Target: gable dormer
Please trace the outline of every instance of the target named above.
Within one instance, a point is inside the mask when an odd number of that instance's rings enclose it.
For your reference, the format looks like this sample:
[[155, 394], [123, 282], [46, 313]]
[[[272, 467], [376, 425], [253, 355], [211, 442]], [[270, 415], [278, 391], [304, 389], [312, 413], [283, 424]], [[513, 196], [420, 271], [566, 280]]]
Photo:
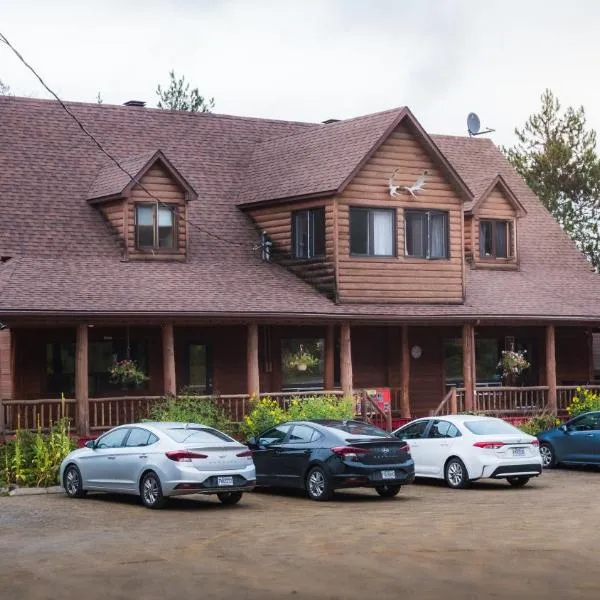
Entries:
[[99, 172], [88, 194], [88, 202], [98, 207], [123, 246], [125, 258], [131, 260], [185, 260], [187, 252], [187, 203], [197, 197], [195, 191], [160, 150], [155, 153], [122, 160], [120, 166], [110, 165]]
[[518, 220], [527, 212], [511, 190], [502, 176], [498, 175], [487, 187], [478, 199], [465, 206], [464, 248], [466, 258], [473, 268], [517, 268], [518, 262], [518, 247], [517, 243], [518, 229]]

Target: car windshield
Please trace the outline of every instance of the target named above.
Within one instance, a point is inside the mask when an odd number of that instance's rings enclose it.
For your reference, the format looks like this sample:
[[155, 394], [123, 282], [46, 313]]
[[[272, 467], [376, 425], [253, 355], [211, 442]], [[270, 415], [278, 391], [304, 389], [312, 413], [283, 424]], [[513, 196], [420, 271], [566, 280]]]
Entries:
[[191, 428], [182, 427], [178, 428], [171, 428], [167, 429], [167, 434], [175, 441], [179, 443], [213, 443], [216, 441], [234, 442], [236, 441], [225, 434], [217, 430], [209, 428]]
[[340, 430], [347, 433], [358, 436], [381, 437], [390, 437], [390, 434], [383, 430], [372, 425], [356, 421], [346, 421], [338, 422], [332, 421], [334, 422], [322, 422], [322, 424], [328, 427]]
[[481, 420], [465, 421], [464, 424], [467, 429], [476, 435], [522, 434], [523, 432], [515, 427], [501, 420], [491, 420]]

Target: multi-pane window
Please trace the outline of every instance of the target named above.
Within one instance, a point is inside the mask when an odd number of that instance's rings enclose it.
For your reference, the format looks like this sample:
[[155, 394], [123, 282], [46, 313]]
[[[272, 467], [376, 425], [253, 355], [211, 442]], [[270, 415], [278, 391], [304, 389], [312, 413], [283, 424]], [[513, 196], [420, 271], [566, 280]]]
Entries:
[[512, 232], [513, 230], [511, 221], [493, 220], [482, 220], [480, 223], [480, 256], [483, 258], [511, 258], [513, 254], [512, 249], [513, 244], [512, 240], [513, 236]]
[[292, 216], [293, 255], [295, 258], [306, 259], [322, 256], [325, 254], [325, 212], [323, 207], [294, 212]]
[[429, 259], [441, 259], [448, 258], [448, 212], [428, 210], [405, 210], [405, 256]]
[[174, 208], [167, 206], [152, 204], [136, 204], [136, 244], [138, 248], [145, 249], [173, 249], [175, 246], [175, 221]]
[[350, 207], [350, 253], [354, 255], [373, 256], [395, 256], [395, 251], [394, 237], [395, 209], [378, 209]]

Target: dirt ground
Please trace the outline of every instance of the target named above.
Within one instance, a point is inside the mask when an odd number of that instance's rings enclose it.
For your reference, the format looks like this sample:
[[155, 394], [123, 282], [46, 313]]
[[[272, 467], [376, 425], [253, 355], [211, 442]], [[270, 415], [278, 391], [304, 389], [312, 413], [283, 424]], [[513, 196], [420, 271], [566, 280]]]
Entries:
[[600, 598], [600, 471], [563, 470], [546, 473], [523, 489], [513, 489], [501, 482], [479, 483], [469, 490], [453, 491], [436, 482], [420, 483], [403, 488], [399, 496], [392, 500], [380, 499], [372, 490], [339, 493], [331, 503], [315, 503], [296, 493], [261, 492], [246, 494], [239, 505], [225, 508], [212, 496], [173, 500], [163, 512], [143, 509], [134, 498], [96, 495], [77, 501], [58, 495], [0, 498], [0, 599], [5, 600], [59, 600], [208, 598], [257, 599], [332, 599], [437, 598], [460, 599]]

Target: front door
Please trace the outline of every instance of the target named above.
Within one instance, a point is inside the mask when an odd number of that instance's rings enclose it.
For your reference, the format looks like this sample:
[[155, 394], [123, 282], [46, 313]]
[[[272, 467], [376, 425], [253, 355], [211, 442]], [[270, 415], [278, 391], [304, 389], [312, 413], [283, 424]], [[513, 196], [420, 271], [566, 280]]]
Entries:
[[314, 442], [322, 435], [309, 425], [298, 424], [294, 425], [285, 443], [278, 448], [275, 453], [274, 460], [277, 465], [277, 470], [283, 485], [298, 487], [304, 487], [304, 474], [306, 473], [311, 455], [311, 450], [314, 446]]
[[187, 344], [186, 353], [187, 389], [193, 393], [202, 395], [212, 393], [212, 371], [209, 348], [206, 344], [197, 342], [191, 342]]
[[129, 432], [129, 428], [124, 427], [110, 431], [96, 440], [94, 448], [81, 459], [81, 470], [85, 488], [117, 491], [123, 488], [121, 471], [123, 467], [119, 456], [124, 440]]
[[264, 485], [285, 485], [285, 477], [282, 477], [282, 472], [281, 449], [291, 426], [285, 424], [276, 426], [265, 432], [259, 436], [253, 449], [253, 459], [256, 469], [257, 483]]
[[410, 447], [410, 451], [415, 465], [415, 474], [425, 476], [427, 473], [425, 465], [425, 461], [427, 453], [424, 443], [426, 440], [425, 435], [427, 432], [430, 419], [421, 419], [407, 425], [393, 434], [400, 439], [407, 441]]
[[421, 460], [423, 472], [429, 475], [438, 477], [444, 475], [444, 467], [447, 459], [451, 455], [454, 438], [460, 435], [458, 429], [451, 423], [442, 419], [437, 419], [432, 422], [427, 438], [420, 441], [421, 449]]
[[598, 446], [600, 442], [600, 416], [596, 413], [588, 413], [575, 418], [567, 425], [568, 430], [562, 442], [564, 450], [563, 459], [568, 462], [575, 462], [584, 463], [597, 462], [600, 458], [597, 453], [600, 449]]

